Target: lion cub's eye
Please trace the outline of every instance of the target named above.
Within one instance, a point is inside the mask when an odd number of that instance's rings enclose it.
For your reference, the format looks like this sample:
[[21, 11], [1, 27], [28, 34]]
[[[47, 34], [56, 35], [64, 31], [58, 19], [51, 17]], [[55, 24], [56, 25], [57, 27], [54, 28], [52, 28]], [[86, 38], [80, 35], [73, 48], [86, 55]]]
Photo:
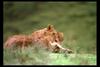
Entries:
[[54, 41], [57, 42], [57, 40]]
[[52, 34], [54, 35], [57, 34], [53, 32]]

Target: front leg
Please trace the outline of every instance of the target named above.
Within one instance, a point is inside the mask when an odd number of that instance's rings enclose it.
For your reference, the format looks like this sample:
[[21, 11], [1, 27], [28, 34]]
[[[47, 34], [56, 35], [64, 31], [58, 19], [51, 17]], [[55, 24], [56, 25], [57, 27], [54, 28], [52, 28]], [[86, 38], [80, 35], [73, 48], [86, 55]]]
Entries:
[[21, 47], [21, 51], [22, 53], [25, 47], [25, 42], [23, 41], [21, 45], [22, 45]]
[[67, 48], [63, 48], [61, 45], [57, 44], [58, 47], [65, 52], [67, 51], [69, 53], [73, 53], [73, 51]]
[[50, 44], [53, 46], [55, 46], [60, 49], [58, 49], [58, 50], [62, 49], [61, 50], [65, 52], [67, 51], [68, 53], [72, 53], [73, 51], [69, 49], [65, 48], [64, 48], [59, 44], [55, 42]]

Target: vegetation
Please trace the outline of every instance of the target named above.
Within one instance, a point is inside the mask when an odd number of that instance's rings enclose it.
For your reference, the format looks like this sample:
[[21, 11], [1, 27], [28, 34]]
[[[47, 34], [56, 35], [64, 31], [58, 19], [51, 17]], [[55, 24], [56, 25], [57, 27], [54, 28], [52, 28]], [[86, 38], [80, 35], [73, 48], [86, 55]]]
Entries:
[[[74, 52], [74, 54], [66, 55], [68, 57], [65, 57], [65, 54], [55, 54], [49, 53], [40, 55], [42, 54], [41, 53], [33, 52], [32, 51], [30, 47], [24, 50], [25, 53], [19, 53], [19, 50], [16, 50], [13, 55], [13, 51], [12, 53], [11, 50], [7, 49], [4, 50], [4, 64], [49, 64], [56, 64], [63, 65], [61, 64], [68, 65], [83, 65], [87, 64], [88, 65], [92, 64], [95, 65], [96, 63], [96, 2], [5, 2], [3, 3], [4, 9], [3, 7], [4, 13], [4, 24], [3, 28], [4, 34], [3, 39], [4, 43], [7, 38], [8, 37], [15, 34], [30, 34], [34, 31], [42, 28], [47, 27], [48, 24], [50, 24], [54, 25], [55, 29], [57, 29], [57, 31], [60, 31], [64, 33], [64, 36], [63, 47], [69, 48], [73, 50]], [[27, 60], [25, 62], [21, 63], [18, 59], [26, 57], [26, 56], [28, 57], [23, 60]], [[33, 54], [37, 54], [39, 56], [37, 56]], [[46, 59], [44, 56], [46, 55], [47, 57]], [[47, 60], [50, 59], [50, 61]], [[41, 56], [43, 55], [43, 57]], [[33, 59], [30, 59], [31, 58]]]

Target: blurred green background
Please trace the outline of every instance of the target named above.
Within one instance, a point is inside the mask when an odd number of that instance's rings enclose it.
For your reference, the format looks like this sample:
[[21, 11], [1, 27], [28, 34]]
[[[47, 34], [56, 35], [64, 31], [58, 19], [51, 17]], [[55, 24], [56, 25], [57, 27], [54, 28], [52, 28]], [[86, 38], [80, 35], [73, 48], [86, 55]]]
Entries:
[[47, 27], [48, 24], [53, 24], [56, 30], [64, 33], [64, 40], [62, 44], [64, 48], [65, 47], [66, 47], [71, 49], [78, 53], [91, 53], [96, 55], [96, 2], [5, 2], [7, 1], [3, 2], [3, 14], [4, 19], [3, 30], [4, 36], [3, 36], [4, 41], [3, 39], [4, 43], [6, 39], [10, 36], [16, 34], [30, 34], [34, 31], [39, 29]]

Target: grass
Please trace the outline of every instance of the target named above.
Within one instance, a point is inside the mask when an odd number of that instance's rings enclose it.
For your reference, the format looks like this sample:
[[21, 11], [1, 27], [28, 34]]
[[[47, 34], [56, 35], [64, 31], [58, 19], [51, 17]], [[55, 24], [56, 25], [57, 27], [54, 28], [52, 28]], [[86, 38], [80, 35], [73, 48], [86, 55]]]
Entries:
[[81, 54], [77, 53], [79, 54], [74, 53], [72, 54], [58, 53], [54, 53], [48, 52], [42, 49], [43, 48], [37, 48], [29, 47], [25, 49], [21, 52], [20, 49], [15, 50], [11, 51], [11, 49], [5, 49], [4, 54], [4, 59], [3, 57], [4, 61], [4, 65], [96, 65], [96, 56], [92, 54]]
[[59, 54], [55, 55], [57, 54], [53, 54], [53, 58], [52, 63], [54, 65], [96, 65], [96, 56], [91, 54], [71, 54], [67, 55], [67, 58], [65, 55], [61, 54], [62, 55]]
[[[21, 51], [20, 47], [19, 49], [15, 49], [14, 51], [13, 49], [6, 49], [4, 50], [4, 63], [5, 65], [9, 65], [9, 64], [12, 65], [13, 64], [13, 65], [16, 65], [16, 64], [23, 65], [24, 64], [24, 65], [32, 65], [32, 64], [35, 65], [35, 64], [43, 64], [43, 63], [47, 63], [47, 61], [46, 60], [48, 57], [47, 57], [47, 54], [49, 53], [43, 50], [42, 48], [37, 48], [37, 47], [34, 47], [34, 48], [33, 47], [25, 48], [25, 49], [23, 49], [23, 51]], [[44, 62], [43, 62], [44, 59]], [[9, 54], [10, 53], [10, 54]], [[47, 57], [47, 58], [46, 58]]]

